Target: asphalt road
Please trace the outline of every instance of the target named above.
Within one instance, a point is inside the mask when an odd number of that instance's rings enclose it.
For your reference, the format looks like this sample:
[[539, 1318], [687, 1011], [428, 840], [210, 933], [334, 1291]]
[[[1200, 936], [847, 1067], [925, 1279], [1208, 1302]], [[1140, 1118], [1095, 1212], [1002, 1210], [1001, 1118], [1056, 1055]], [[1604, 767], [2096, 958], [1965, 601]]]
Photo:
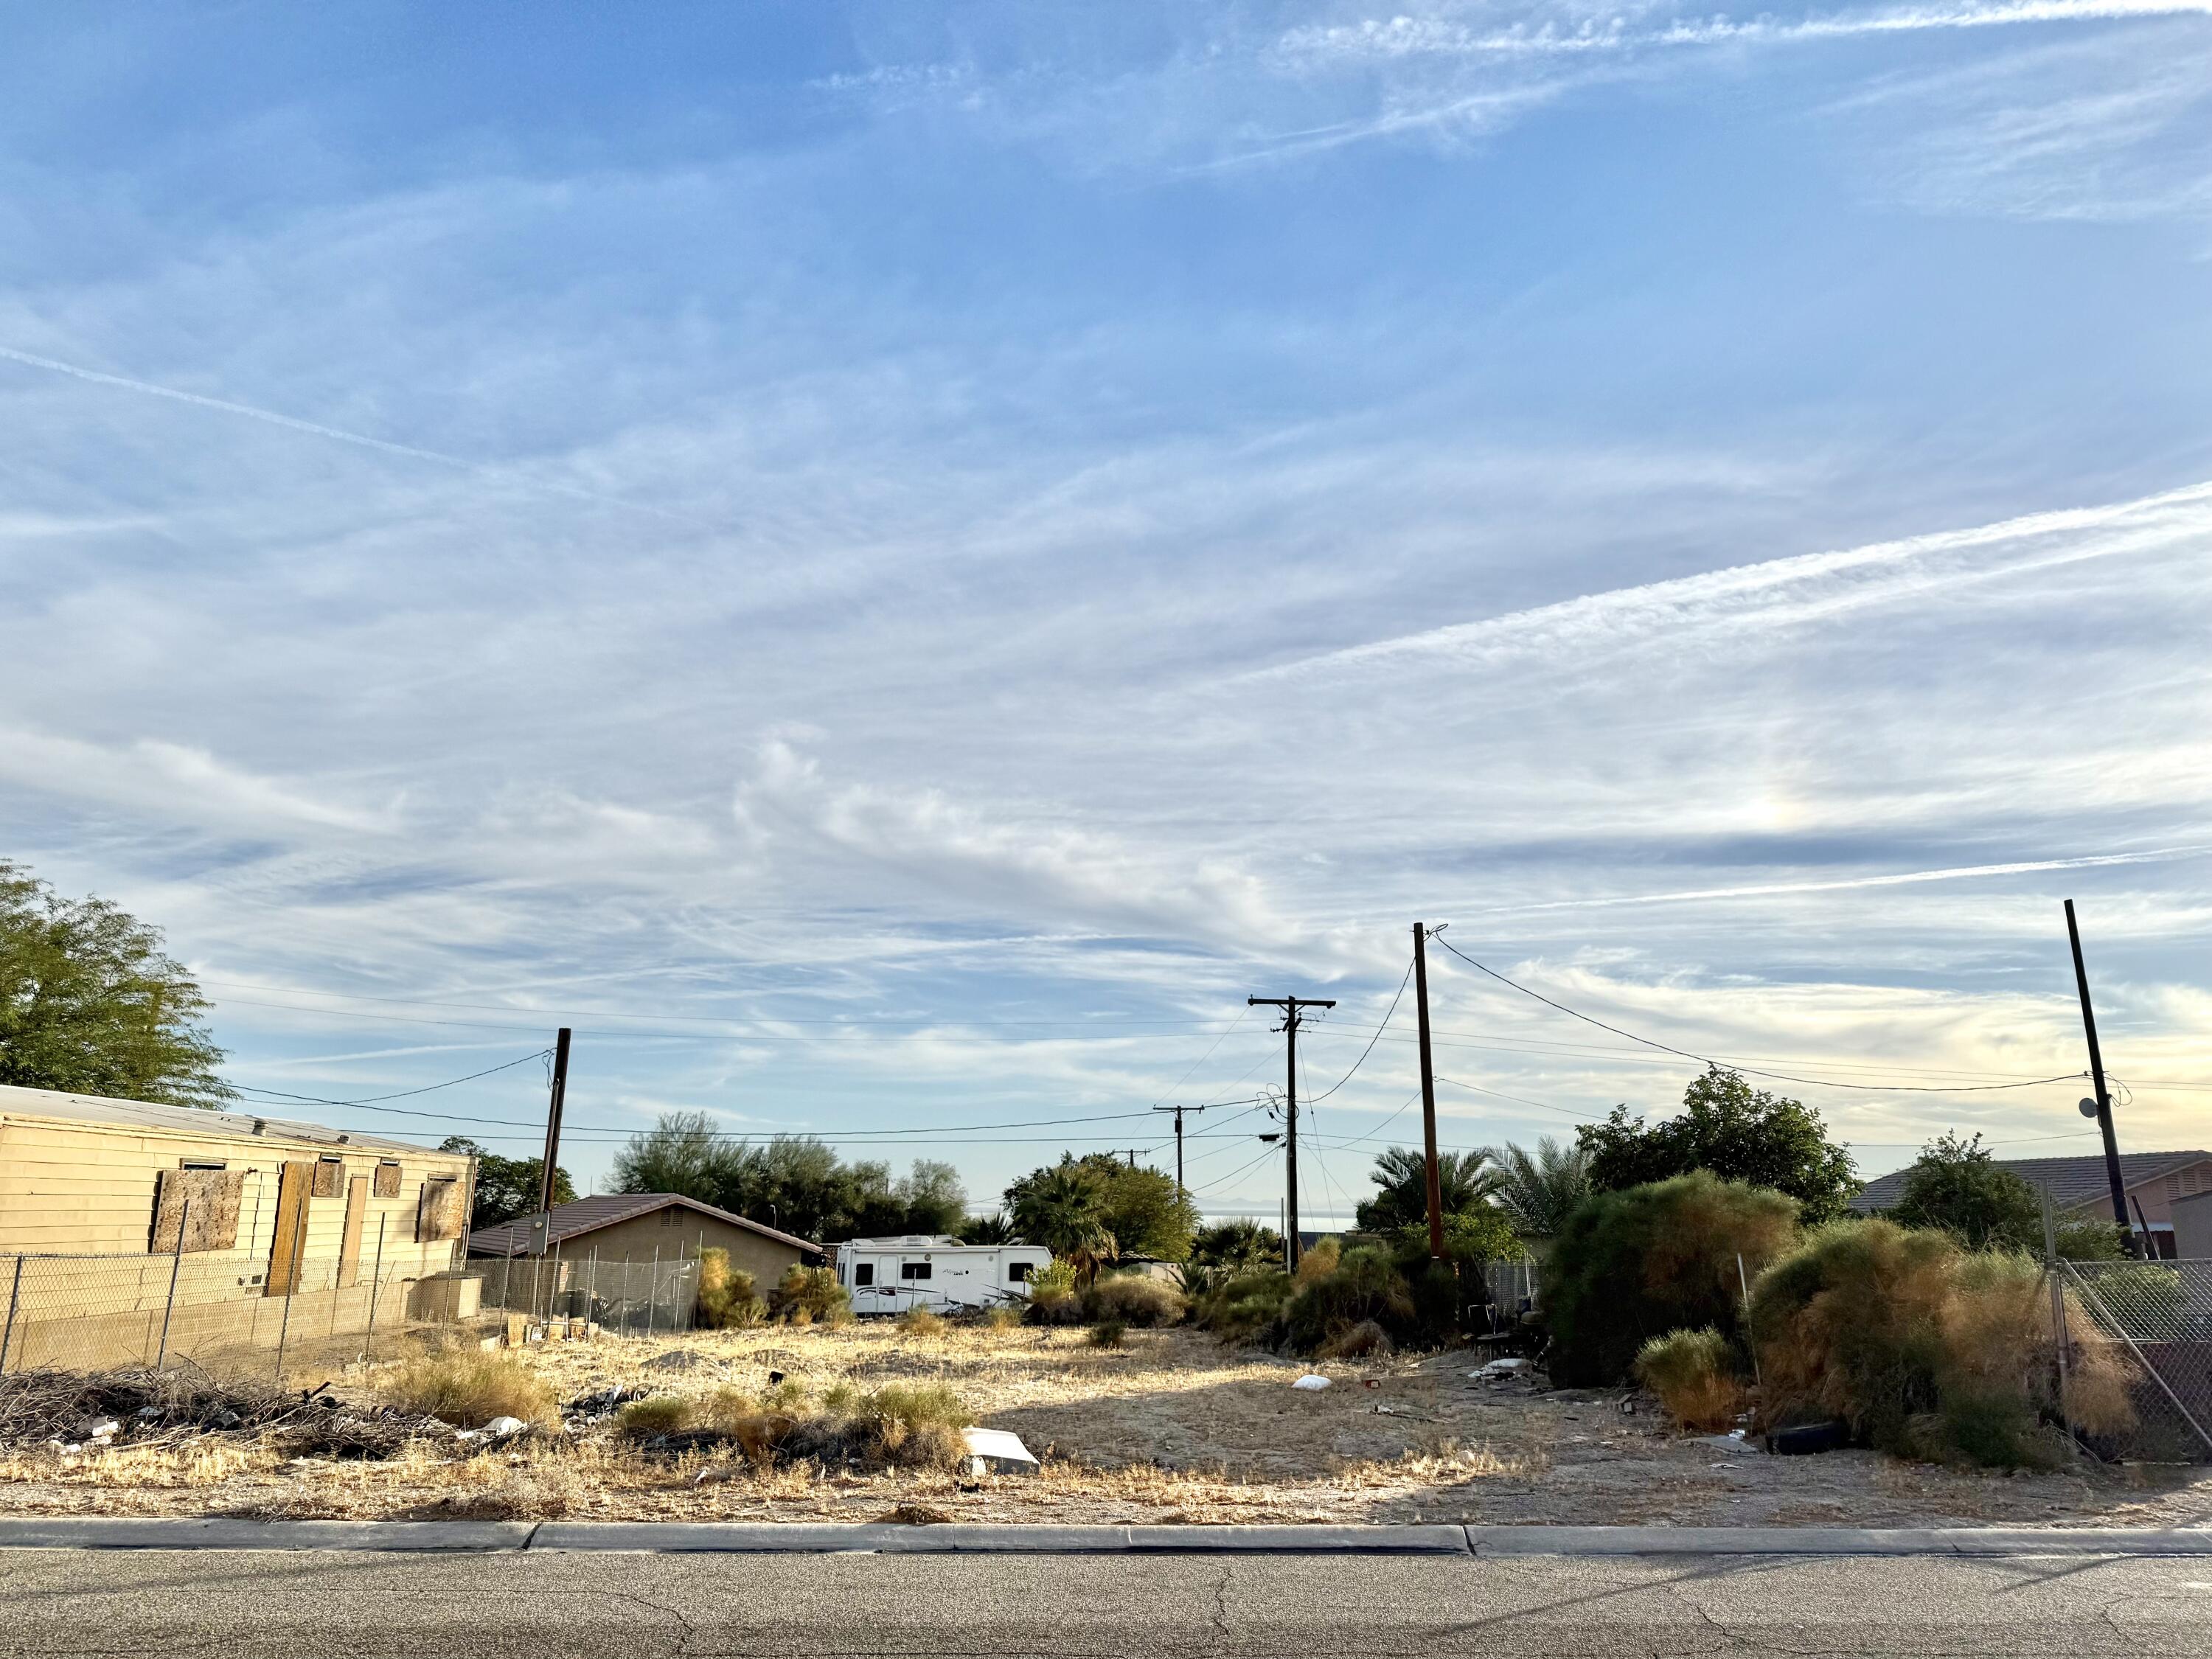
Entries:
[[1895, 1655], [2200, 1656], [2212, 1650], [2212, 1559], [1852, 1557], [1470, 1557], [700, 1555], [548, 1553], [466, 1554], [21, 1549], [0, 1553], [0, 1655], [217, 1655], [226, 1659], [386, 1655], [611, 1659], [668, 1655], [1092, 1656], [1437, 1656]]

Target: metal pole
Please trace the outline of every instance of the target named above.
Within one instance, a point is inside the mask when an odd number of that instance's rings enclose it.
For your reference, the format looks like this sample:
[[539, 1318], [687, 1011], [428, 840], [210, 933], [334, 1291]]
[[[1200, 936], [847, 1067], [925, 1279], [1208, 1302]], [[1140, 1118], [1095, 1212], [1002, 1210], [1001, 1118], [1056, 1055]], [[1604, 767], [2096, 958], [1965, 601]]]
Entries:
[[2127, 1237], [2130, 1255], [2139, 1255], [2130, 1219], [2110, 1102], [2073, 902], [2069, 898], [2063, 902], [2071, 951], [2090, 1059], [2098, 1122], [2102, 1140], [2114, 1218]]
[[362, 1358], [365, 1362], [372, 1357], [374, 1331], [381, 1287], [381, 1264], [388, 1215], [380, 1215], [379, 1237], [374, 1266], [372, 1275], [372, 1286], [368, 1322], [364, 1338]]
[[1751, 1322], [1751, 1306], [1748, 1295], [1747, 1279], [1742, 1256], [1740, 1252], [1735, 1256], [1739, 1272], [1740, 1287], [1743, 1300], [1746, 1340], [1753, 1363], [1755, 1383], [1763, 1387], [1755, 1338]]
[[1413, 964], [1417, 997], [1419, 1060], [1423, 1107], [1425, 1199], [1431, 1260], [1442, 1261], [1443, 1255], [1443, 1225], [1425, 966], [1425, 925], [1418, 922], [1413, 925]]
[[587, 1281], [584, 1316], [588, 1336], [588, 1328], [596, 1313], [596, 1278], [597, 1252], [595, 1244], [591, 1249], [588, 1260]]
[[167, 1339], [169, 1333], [191, 1204], [187, 1197], [181, 1204], [176, 1248], [173, 1259], [172, 1275], [164, 1313], [155, 1369], [158, 1373], [165, 1363]]
[[276, 1386], [281, 1389], [283, 1380], [283, 1359], [289, 1329], [289, 1318], [290, 1305], [296, 1290], [297, 1277], [295, 1267], [293, 1288], [287, 1291], [283, 1299], [284, 1305], [280, 1322], [280, 1337], [276, 1352], [275, 1378]]
[[20, 1252], [15, 1258], [8, 1309], [4, 1327], [0, 1327], [0, 1375], [4, 1375], [9, 1350], [12, 1340], [12, 1329], [18, 1305], [24, 1258]]
[[656, 1243], [653, 1252], [648, 1285], [648, 1315], [647, 1333], [649, 1336], [653, 1334], [657, 1305], [659, 1248]]
[[2048, 1184], [2041, 1188], [2041, 1206], [2045, 1246], [2045, 1271], [2051, 1285], [2051, 1322], [2062, 1423], [2070, 1441], [2073, 1435], [2070, 1410], [2070, 1379], [2063, 1290], [2058, 1263], [2055, 1218]]

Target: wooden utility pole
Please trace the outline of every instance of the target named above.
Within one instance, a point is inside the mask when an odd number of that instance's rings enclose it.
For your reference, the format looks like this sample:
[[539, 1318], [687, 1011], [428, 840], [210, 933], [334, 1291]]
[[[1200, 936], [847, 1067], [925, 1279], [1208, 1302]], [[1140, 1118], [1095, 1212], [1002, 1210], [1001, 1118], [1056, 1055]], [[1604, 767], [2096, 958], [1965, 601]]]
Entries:
[[541, 1176], [540, 1210], [549, 1217], [547, 1230], [550, 1235], [550, 1212], [554, 1205], [562, 1122], [572, 1033], [570, 1028], [562, 1027], [557, 1032], [550, 1095], [547, 1127]]
[[1198, 1113], [1209, 1109], [1206, 1106], [1188, 1107], [1176, 1105], [1171, 1107], [1156, 1106], [1152, 1110], [1173, 1112], [1176, 1155], [1176, 1181], [1179, 1191], [1187, 1192], [1184, 1177], [1183, 1117], [1186, 1111]]
[[1297, 1102], [1297, 1068], [1296, 1036], [1301, 1023], [1301, 1009], [1334, 1007], [1334, 1000], [1303, 999], [1291, 996], [1280, 998], [1248, 997], [1248, 1006], [1273, 1006], [1284, 1010], [1284, 1025], [1277, 1029], [1286, 1035], [1285, 1153], [1286, 1165], [1285, 1242], [1291, 1269], [1295, 1273], [1301, 1254], [1299, 1233], [1296, 1138]]
[[1443, 1260], [1443, 1213], [1425, 966], [1425, 942], [1427, 930], [1424, 923], [1413, 925], [1413, 966], [1417, 998], [1418, 1049], [1424, 1122], [1425, 1201], [1431, 1260]]
[[2063, 902], [2072, 957], [2090, 1059], [2097, 1120], [2101, 1136], [2113, 1213], [2128, 1242], [2129, 1254], [2137, 1255], [2135, 1231], [2130, 1223], [2109, 1097], [2073, 902], [2069, 898]]

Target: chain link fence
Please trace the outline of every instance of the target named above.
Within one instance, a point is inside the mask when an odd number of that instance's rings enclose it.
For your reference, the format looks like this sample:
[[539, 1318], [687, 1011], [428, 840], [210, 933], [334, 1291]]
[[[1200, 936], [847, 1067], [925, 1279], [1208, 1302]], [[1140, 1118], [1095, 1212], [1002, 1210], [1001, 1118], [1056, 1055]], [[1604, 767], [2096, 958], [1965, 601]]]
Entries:
[[376, 1343], [416, 1324], [452, 1322], [464, 1306], [459, 1278], [443, 1267], [429, 1267], [413, 1251], [405, 1263], [309, 1256], [297, 1261], [289, 1293], [272, 1294], [252, 1263], [228, 1255], [0, 1256], [0, 1376], [36, 1370], [98, 1370], [189, 1362], [216, 1374], [282, 1376], [286, 1361], [338, 1345], [372, 1358]]
[[2061, 1261], [2054, 1265], [2064, 1293], [2057, 1301], [2065, 1338], [2062, 1351], [2071, 1367], [2082, 1364], [2086, 1344], [2100, 1345], [2099, 1361], [2118, 1366], [2136, 1425], [2121, 1432], [2083, 1437], [2101, 1455], [2143, 1461], [2203, 1462], [2212, 1458], [2212, 1261]]
[[686, 1330], [694, 1323], [700, 1267], [696, 1256], [609, 1256], [592, 1252], [585, 1254], [471, 1258], [468, 1272], [483, 1276], [483, 1307], [523, 1315], [534, 1323], [559, 1320], [588, 1320], [617, 1334], [636, 1335]]

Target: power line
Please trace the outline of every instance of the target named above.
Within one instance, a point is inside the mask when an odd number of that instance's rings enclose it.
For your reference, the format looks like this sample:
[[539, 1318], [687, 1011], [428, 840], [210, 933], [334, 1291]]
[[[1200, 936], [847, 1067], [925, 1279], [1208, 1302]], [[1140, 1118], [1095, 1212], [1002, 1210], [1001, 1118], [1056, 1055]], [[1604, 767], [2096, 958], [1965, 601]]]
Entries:
[[550, 1048], [541, 1050], [462, 1077], [418, 1088], [357, 1099], [338, 1100], [290, 1094], [282, 1091], [240, 1085], [241, 1089], [277, 1098], [318, 1104], [352, 1107], [366, 1106], [373, 1103], [418, 1096], [454, 1086], [542, 1059], [552, 1052]]
[[1360, 1054], [1342, 1079], [1321, 1094], [1310, 1097], [1309, 1104], [1315, 1104], [1336, 1092], [1357, 1073], [1372, 1051], [1389, 1024], [1412, 976], [1413, 965], [1409, 959], [1407, 969], [1382, 1018]]
[[1708, 1066], [1796, 1084], [1884, 1093], [1923, 1092], [1949, 1094], [2002, 1091], [2074, 1080], [2084, 1074], [2078, 1073], [2014, 1083], [1948, 1086], [1865, 1084], [1791, 1075], [1747, 1066], [1728, 1066], [1725, 1062], [1668, 1045], [1595, 1018], [1521, 985], [1472, 958], [1440, 937], [1437, 939], [1452, 954], [1500, 983], [1569, 1016], [1644, 1046]]

